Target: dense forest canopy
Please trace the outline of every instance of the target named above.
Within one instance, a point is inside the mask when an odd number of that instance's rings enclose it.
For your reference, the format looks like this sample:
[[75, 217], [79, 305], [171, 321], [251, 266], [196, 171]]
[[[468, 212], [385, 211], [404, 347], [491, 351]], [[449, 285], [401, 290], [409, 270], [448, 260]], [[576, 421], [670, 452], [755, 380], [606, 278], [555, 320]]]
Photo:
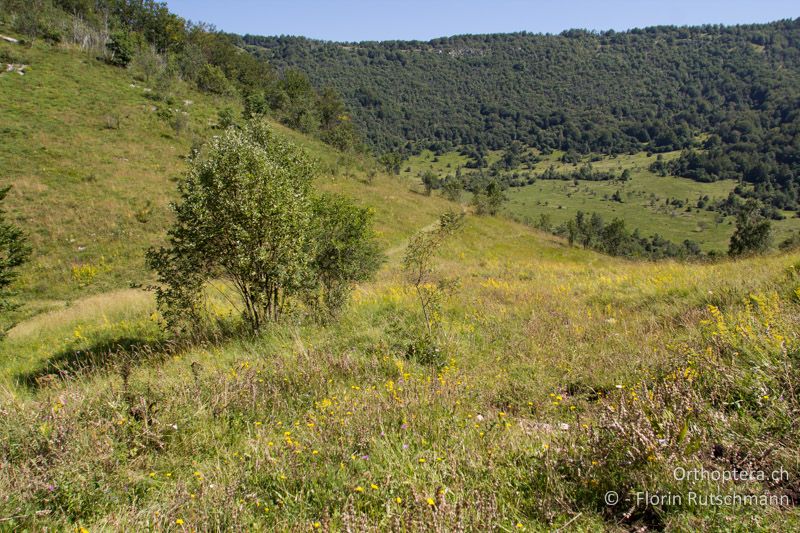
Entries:
[[297, 37], [242, 37], [249, 51], [281, 69], [300, 68], [317, 87], [331, 86], [341, 92], [369, 143], [378, 151], [415, 151], [425, 147], [443, 151], [460, 145], [502, 150], [515, 141], [546, 151], [557, 149], [581, 153], [686, 150], [684, 156], [663, 171], [704, 181], [731, 178], [755, 184], [754, 195], [780, 209], [797, 209], [800, 174], [800, 143], [798, 129], [800, 101], [800, 19], [745, 26], [657, 27], [618, 32], [567, 31], [559, 35], [507, 34], [454, 36], [425, 42], [403, 41], [348, 43], [323, 42]]

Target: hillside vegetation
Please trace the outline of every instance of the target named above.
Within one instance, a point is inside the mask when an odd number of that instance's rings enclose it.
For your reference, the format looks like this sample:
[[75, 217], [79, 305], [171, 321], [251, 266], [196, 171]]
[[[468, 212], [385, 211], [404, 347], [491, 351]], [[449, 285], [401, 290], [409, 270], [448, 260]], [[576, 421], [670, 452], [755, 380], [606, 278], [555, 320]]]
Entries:
[[[675, 243], [690, 239], [705, 253], [724, 253], [736, 225], [732, 210], [719, 208], [726, 205], [737, 184], [729, 179], [708, 183], [671, 176], [662, 176], [649, 169], [658, 158], [645, 152], [592, 158], [590, 165], [595, 172], [606, 172], [618, 176], [626, 170], [630, 173], [626, 180], [574, 180], [567, 176], [579, 171], [590, 158], [574, 163], [563, 162], [565, 152], [557, 151], [545, 156], [539, 155], [533, 163], [495, 172], [496, 179], [512, 185], [504, 191], [508, 200], [504, 211], [517, 220], [544, 230], [552, 230], [574, 218], [577, 212], [597, 213], [608, 221], [620, 217], [631, 230], [637, 229], [645, 237], [656, 234]], [[467, 186], [480, 180], [473, 178], [482, 172], [468, 168], [472, 159], [458, 152], [437, 153], [424, 149], [419, 155], [411, 156], [401, 166], [400, 175], [418, 184], [419, 191], [424, 190], [419, 177], [429, 172], [445, 182], [459, 173]], [[775, 245], [797, 234], [800, 229], [800, 218], [790, 211], [777, 211], [771, 223]], [[487, 166], [496, 165], [507, 152], [493, 150], [487, 154]], [[681, 155], [678, 151], [661, 154], [663, 161], [673, 161]], [[550, 169], [563, 179], [540, 179]], [[468, 190], [458, 194], [465, 200], [469, 199]], [[447, 191], [440, 185], [440, 195], [447, 195]]]
[[455, 36], [426, 42], [408, 41], [333, 43], [293, 37], [243, 37], [253, 53], [279, 67], [297, 67], [308, 73], [315, 85], [331, 85], [341, 92], [372, 146], [382, 151], [416, 152], [425, 147], [439, 152], [463, 146], [505, 150], [514, 140], [543, 151], [561, 150], [588, 153], [688, 150], [669, 172], [701, 181], [733, 178], [755, 185], [754, 195], [775, 208], [797, 210], [800, 175], [796, 142], [799, 124], [800, 50], [799, 22], [789, 21], [743, 26], [662, 27], [595, 33], [572, 29], [559, 35], [505, 34]]
[[[372, 210], [378, 245], [386, 259], [373, 279], [357, 284], [337, 319], [322, 322], [298, 305], [255, 332], [245, 328], [231, 284], [208, 281], [204, 330], [188, 338], [169, 333], [150, 290], [155, 275], [145, 267], [144, 250], [163, 241], [174, 220], [166, 204], [178, 197], [177, 184], [210, 137], [240, 131], [245, 105], [237, 94], [208, 94], [189, 82], [175, 84], [168, 100], [150, 97], [157, 89], [128, 69], [106, 65], [72, 45], [41, 42], [0, 45], [28, 66], [24, 75], [0, 73], [1, 185], [13, 185], [3, 209], [28, 233], [33, 255], [17, 282], [17, 324], [0, 342], [0, 530], [326, 531], [697, 530], [791, 531], [800, 528], [800, 429], [800, 252], [791, 252], [702, 264], [625, 260], [570, 246], [566, 240], [501, 216], [479, 215], [474, 207], [421, 191], [414, 173], [387, 174], [365, 153], [338, 150], [323, 140], [262, 118], [271, 132], [316, 162], [315, 192], [339, 193]], [[747, 495], [765, 499], [737, 505], [642, 504], [638, 499], [646, 491], [655, 494]], [[719, 481], [676, 479], [675, 468], [785, 473], [765, 479]], [[458, 221], [435, 247], [420, 279], [409, 276], [409, 252], [449, 221]], [[436, 300], [423, 310], [420, 294]], [[175, 108], [187, 116], [175, 123]], [[609, 490], [622, 500], [609, 503]]]

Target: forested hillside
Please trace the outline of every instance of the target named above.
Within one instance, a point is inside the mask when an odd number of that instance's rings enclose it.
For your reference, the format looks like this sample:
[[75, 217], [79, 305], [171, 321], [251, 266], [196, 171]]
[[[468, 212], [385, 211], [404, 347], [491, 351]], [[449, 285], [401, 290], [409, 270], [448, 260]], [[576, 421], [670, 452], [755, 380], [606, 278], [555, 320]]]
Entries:
[[544, 151], [619, 153], [645, 150], [659, 152], [686, 149], [685, 154], [663, 171], [703, 181], [733, 178], [756, 184], [754, 195], [781, 209], [797, 209], [800, 162], [798, 135], [800, 88], [800, 20], [787, 20], [769, 24], [742, 26], [662, 27], [599, 33], [574, 30], [555, 35], [510, 34], [459, 36], [424, 42], [329, 43], [293, 37], [243, 37], [250, 50], [280, 68], [296, 67], [306, 72], [318, 87], [331, 85], [341, 92], [371, 145], [379, 151], [411, 151], [427, 147], [439, 152], [465, 145], [486, 149], [506, 148], [515, 140]]

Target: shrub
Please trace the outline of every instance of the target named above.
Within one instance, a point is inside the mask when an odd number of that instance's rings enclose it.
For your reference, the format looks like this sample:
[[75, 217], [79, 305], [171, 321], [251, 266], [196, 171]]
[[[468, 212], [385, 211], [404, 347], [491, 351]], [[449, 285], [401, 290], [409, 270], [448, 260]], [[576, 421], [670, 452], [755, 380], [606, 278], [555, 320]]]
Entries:
[[771, 225], [768, 219], [762, 216], [757, 202], [749, 199], [736, 216], [736, 229], [730, 240], [729, 255], [734, 256], [763, 253], [769, 248], [771, 239]]
[[142, 47], [143, 43], [140, 34], [134, 32], [120, 31], [116, 31], [111, 34], [106, 47], [109, 54], [107, 60], [111, 64], [122, 67], [128, 66], [137, 51]]
[[[29, 258], [30, 250], [25, 237], [21, 229], [6, 220], [5, 211], [2, 206], [10, 187], [0, 188], [0, 312], [4, 313], [16, 307], [7, 299], [11, 295], [9, 288], [17, 276], [19, 267], [23, 265]], [[3, 334], [5, 330], [0, 330], [0, 338]]]
[[217, 66], [209, 64], [205, 64], [201, 69], [197, 78], [197, 86], [203, 91], [215, 94], [229, 94], [232, 90], [230, 83], [221, 69]]
[[179, 184], [180, 201], [173, 205], [177, 219], [168, 234], [169, 247], [148, 251], [148, 263], [157, 272], [160, 285], [156, 290], [158, 304], [169, 326], [177, 330], [192, 329], [201, 317], [203, 287], [207, 281], [221, 280], [230, 284], [239, 295], [242, 317], [255, 330], [278, 318], [293, 300], [314, 293], [326, 307], [336, 308], [352, 282], [368, 278], [377, 266], [367, 213], [342, 201], [332, 201], [330, 197], [314, 198], [310, 186], [315, 170], [304, 152], [271, 132], [262, 122], [253, 121], [240, 130], [231, 128], [211, 140], [204, 152], [193, 159], [188, 173]]
[[333, 317], [342, 309], [353, 283], [367, 280], [378, 268], [382, 260], [381, 254], [375, 241], [371, 223], [373, 214], [371, 209], [359, 207], [347, 199], [331, 195], [324, 195], [313, 200], [312, 205], [311, 254], [312, 284], [307, 294], [307, 300], [320, 318]]

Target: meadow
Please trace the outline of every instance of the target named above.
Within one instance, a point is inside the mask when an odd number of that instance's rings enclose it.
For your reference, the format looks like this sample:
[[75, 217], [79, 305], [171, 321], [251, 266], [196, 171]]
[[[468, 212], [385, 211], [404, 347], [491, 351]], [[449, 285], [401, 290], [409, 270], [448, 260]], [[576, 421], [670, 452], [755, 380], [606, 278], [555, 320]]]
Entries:
[[[642, 491], [765, 494], [797, 499], [800, 470], [795, 422], [799, 408], [800, 252], [704, 264], [626, 261], [567, 246], [565, 241], [504, 217], [480, 217], [468, 212], [464, 227], [443, 247], [436, 263], [436, 277], [451, 282], [441, 311], [442, 345], [433, 358], [419, 359], [408, 349], [420, 327], [419, 302], [401, 273], [400, 262], [410, 235], [435, 226], [440, 213], [463, 206], [418, 193], [412, 179], [381, 174], [367, 157], [339, 154], [321, 143], [273, 125], [319, 160], [318, 188], [348, 195], [373, 208], [385, 263], [374, 281], [357, 286], [340, 320], [323, 326], [293, 312], [258, 335], [237, 335], [238, 318], [224, 298], [210, 299], [208, 332], [197, 339], [173, 339], [163, 332], [152, 294], [141, 287], [153, 279], [141, 260], [144, 248], [161, 240], [170, 216], [167, 208], [192, 141], [214, 134], [217, 109], [234, 104], [177, 87], [173, 101], [191, 100], [190, 127], [178, 133], [154, 111], [145, 85], [72, 49], [28, 48], [30, 74], [15, 78], [0, 76], [4, 134], [0, 162], [15, 189], [8, 203], [12, 217], [30, 233], [35, 256], [20, 280], [21, 319], [0, 345], [0, 530], [242, 530], [502, 531], [671, 529], [676, 530], [791, 530], [800, 527], [795, 504], [770, 506], [606, 505], [603, 495], [612, 490], [629, 497]], [[675, 467], [786, 469], [786, 482], [677, 482], [671, 473]], [[667, 181], [655, 194], [694, 196], [698, 184]], [[105, 116], [121, 108], [119, 128], [106, 128]], [[634, 170], [630, 191], [649, 182]]]
[[[731, 235], [734, 230], [735, 217], [722, 215], [717, 212], [696, 208], [697, 200], [707, 195], [711, 201], [725, 199], [737, 184], [730, 180], [705, 183], [672, 176], [660, 176], [648, 169], [657, 156], [642, 153], [600, 157], [591, 163], [595, 170], [619, 173], [626, 169], [630, 171], [630, 180], [626, 182], [597, 181], [537, 180], [534, 184], [508, 189], [506, 194], [509, 200], [504, 211], [516, 220], [529, 224], [536, 224], [544, 214], [556, 226], [573, 218], [579, 210], [587, 213], [598, 212], [607, 222], [616, 217], [624, 219], [629, 229], [638, 229], [642, 235], [658, 234], [678, 244], [687, 238], [698, 243], [703, 251], [725, 252]], [[401, 175], [414, 180], [421, 173], [430, 170], [443, 177], [455, 173], [455, 169], [466, 164], [468, 158], [452, 151], [438, 156], [429, 151], [424, 151], [403, 165]], [[557, 172], [571, 172], [594, 157], [585, 156], [580, 164], [561, 163], [562, 152], [555, 151], [528, 169], [519, 169], [513, 172], [540, 174], [552, 165]], [[775, 241], [780, 242], [800, 230], [800, 219], [787, 211], [783, 220], [772, 222]], [[502, 152], [490, 152], [487, 161], [491, 164], [499, 158]], [[669, 152], [662, 155], [665, 161], [675, 158], [680, 152]], [[684, 208], [669, 204], [672, 199], [684, 202]], [[622, 202], [614, 201], [611, 196], [620, 191]]]

